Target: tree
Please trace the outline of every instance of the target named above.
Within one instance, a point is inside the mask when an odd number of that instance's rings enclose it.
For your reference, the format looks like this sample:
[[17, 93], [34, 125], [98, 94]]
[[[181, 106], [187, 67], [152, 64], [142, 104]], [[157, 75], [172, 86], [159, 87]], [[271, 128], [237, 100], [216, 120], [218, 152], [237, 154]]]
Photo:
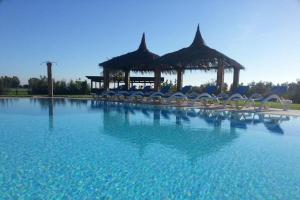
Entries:
[[20, 86], [20, 82], [19, 78], [15, 76], [11, 77], [5, 76], [1, 76], [0, 79], [0, 93], [2, 94], [10, 88], [16, 88]]
[[89, 94], [90, 90], [89, 86], [87, 82], [88, 81], [82, 81], [81, 84], [81, 94]]
[[31, 89], [31, 94], [47, 94], [48, 92], [48, 86], [47, 77], [45, 76], [40, 76], [40, 78], [30, 78], [28, 81], [29, 88]]
[[10, 79], [10, 87], [12, 88], [16, 88], [20, 86], [20, 81], [18, 77], [14, 76]]
[[54, 94], [58, 95], [67, 94], [68, 94], [68, 89], [66, 81], [62, 80], [63, 81], [54, 81]]
[[287, 93], [288, 98], [293, 100], [294, 103], [300, 103], [300, 80], [296, 80], [298, 81], [295, 83], [291, 83], [289, 84], [288, 95]]
[[115, 78], [115, 79], [117, 82], [117, 87], [119, 87], [119, 83], [124, 79], [124, 73], [123, 72], [118, 70], [119, 71], [112, 71], [111, 73], [111, 77]]

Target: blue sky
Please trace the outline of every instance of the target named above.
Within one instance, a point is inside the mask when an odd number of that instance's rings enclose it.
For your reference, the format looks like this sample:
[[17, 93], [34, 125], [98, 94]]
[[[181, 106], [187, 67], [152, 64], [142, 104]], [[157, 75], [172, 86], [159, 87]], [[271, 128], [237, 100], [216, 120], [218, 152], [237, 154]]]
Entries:
[[[209, 46], [216, 49], [233, 58], [245, 66], [246, 70], [241, 72], [241, 82], [246, 83], [253, 81], [272, 81], [276, 83], [296, 81], [300, 76], [300, 0], [294, 0], [191, 0], [187, 1], [177, 0], [154, 0], [150, 1], [130, 0], [126, 1], [116, 0], [105, 1], [93, 0], [0, 0], [0, 75], [18, 75], [24, 84], [28, 78], [46, 74], [46, 67], [39, 64], [44, 61], [49, 60], [57, 61], [58, 65], [54, 67], [54, 78], [59, 79], [84, 79], [84, 75], [96, 75], [100, 73], [98, 63], [112, 57], [134, 50], [138, 47], [143, 32], [145, 32], [148, 48], [152, 51], [160, 55], [188, 46], [192, 42], [198, 22], [203, 36]], [[184, 84], [198, 85], [216, 79], [216, 72], [203, 73], [196, 71], [184, 73]], [[232, 83], [232, 74], [226, 73], [225, 82]], [[174, 80], [175, 76], [167, 76], [167, 78]]]

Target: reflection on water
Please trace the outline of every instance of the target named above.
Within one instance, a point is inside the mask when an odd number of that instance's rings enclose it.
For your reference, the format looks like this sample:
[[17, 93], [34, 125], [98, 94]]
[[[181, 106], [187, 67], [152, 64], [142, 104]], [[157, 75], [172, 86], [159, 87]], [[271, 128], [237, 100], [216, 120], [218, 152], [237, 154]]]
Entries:
[[48, 100], [48, 105], [49, 109], [48, 107], [49, 112], [48, 110], [49, 116], [49, 130], [52, 131], [54, 127], [53, 116], [54, 116], [53, 109], [54, 100], [51, 98], [49, 99]]
[[[0, 146], [1, 160], [0, 174], [4, 175], [5, 184], [0, 189], [0, 193], [6, 197], [30, 197], [36, 199], [86, 198], [93, 199], [97, 196], [106, 199], [135, 199], [196, 199], [200, 197], [212, 199], [253, 199], [253, 194], [260, 194], [261, 199], [275, 199], [297, 199], [300, 190], [297, 186], [299, 179], [299, 141], [290, 135], [300, 126], [286, 116], [274, 116], [265, 114], [194, 109], [188, 109], [143, 105], [60, 99], [25, 99], [23, 100], [0, 100], [0, 128], [1, 138]], [[43, 196], [34, 196], [39, 193]]]
[[36, 98], [32, 98], [31, 100], [30, 98], [30, 103], [34, 104], [38, 104], [42, 110], [47, 110], [48, 108], [49, 122], [49, 130], [52, 131], [53, 131], [54, 125], [54, 107], [57, 106], [64, 106], [67, 104], [78, 108], [79, 107], [86, 107], [88, 103], [88, 100], [74, 99], [56, 98], [57, 99], [51, 98], [42, 98], [40, 99]]
[[19, 101], [19, 99], [17, 98], [0, 98], [0, 108], [4, 108], [14, 104], [15, 103]]
[[[184, 109], [165, 107], [155, 107], [147, 105], [132, 105], [121, 103], [101, 102], [91, 101], [91, 110], [99, 110], [103, 111], [103, 120], [104, 134], [112, 136], [122, 141], [128, 142], [137, 147], [140, 155], [142, 156], [146, 148], [152, 144], [159, 144], [173, 148], [185, 154], [192, 162], [202, 156], [218, 151], [223, 147], [232, 143], [235, 139], [239, 137], [238, 129], [247, 129], [249, 125], [263, 124], [271, 133], [284, 134], [283, 130], [280, 126], [281, 122], [289, 120], [288, 116], [274, 116], [263, 114], [235, 112], [194, 109]], [[204, 126], [189, 126], [190, 123], [204, 122], [207, 124]], [[221, 128], [223, 122], [228, 121], [230, 124], [229, 129]], [[123, 133], [126, 129], [126, 134]]]
[[[187, 109], [145, 105], [110, 102], [103, 102], [86, 100], [58, 98], [57, 99], [41, 98], [43, 99], [35, 98], [29, 98], [30, 104], [39, 105], [41, 110], [48, 110], [49, 120], [49, 128], [53, 129], [54, 126], [53, 121], [55, 114], [55, 107], [59, 106], [63, 107], [67, 105], [76, 108], [88, 108], [95, 111], [100, 109], [104, 112], [112, 112], [123, 113], [126, 120], [129, 124], [129, 115], [136, 115], [141, 114], [144, 119], [152, 120], [154, 124], [159, 125], [162, 120], [168, 121], [173, 117], [175, 118], [174, 122], [178, 125], [188, 124], [191, 120], [191, 119], [198, 118], [206, 122], [206, 124], [215, 129], [220, 128], [223, 121], [229, 121], [231, 129], [247, 129], [248, 126], [259, 124], [263, 124], [264, 126], [269, 132], [277, 134], [284, 134], [284, 130], [280, 126], [281, 123], [290, 119], [289, 116], [272, 115], [252, 112], [233, 112], [213, 110], [197, 109]], [[16, 98], [4, 98], [0, 100], [0, 108], [4, 108], [13, 107], [16, 102], [19, 102], [20, 99]]]
[[284, 131], [279, 124], [285, 121], [289, 121], [290, 117], [283, 115], [274, 115], [261, 113], [236, 111], [237, 112], [228, 111], [224, 111], [201, 109], [189, 109], [175, 108], [159, 106], [142, 105], [134, 104], [132, 105], [124, 103], [105, 102], [91, 101], [91, 109], [100, 109], [106, 112], [111, 112], [124, 113], [124, 115], [128, 117], [128, 112], [132, 115], [136, 115], [138, 113], [142, 113], [143, 117], [151, 119], [151, 115], [153, 115], [153, 122], [158, 123], [162, 120], [160, 119], [170, 120], [171, 116], [175, 117], [175, 123], [178, 125], [182, 125], [185, 123], [189, 123], [192, 118], [198, 118], [204, 121], [212, 127], [217, 128], [221, 127], [222, 122], [226, 120], [230, 122], [230, 127], [233, 129], [247, 129], [247, 126], [251, 125], [262, 124], [266, 127], [266, 129], [273, 133], [280, 134], [284, 134]]
[[[111, 112], [104, 112], [103, 124], [104, 128], [103, 134], [109, 135], [123, 141], [129, 142], [138, 148], [139, 154], [142, 156], [148, 145], [157, 144], [172, 148], [184, 153], [191, 161], [195, 161], [199, 157], [219, 150], [223, 146], [233, 141], [233, 140], [239, 136], [234, 132], [226, 131], [220, 132], [222, 131], [217, 132], [214, 130], [200, 130], [182, 126], [175, 126], [169, 123], [160, 124], [157, 118], [153, 120], [153, 124], [141, 123], [142, 124], [137, 123], [133, 124], [130, 123], [130, 115], [125, 110], [124, 115], [124, 119], [120, 119], [118, 115], [115, 115]], [[177, 120], [182, 117], [176, 117], [176, 124], [178, 124]], [[124, 134], [124, 130], [126, 130], [126, 134]], [[118, 123], [111, 123], [112, 121]]]

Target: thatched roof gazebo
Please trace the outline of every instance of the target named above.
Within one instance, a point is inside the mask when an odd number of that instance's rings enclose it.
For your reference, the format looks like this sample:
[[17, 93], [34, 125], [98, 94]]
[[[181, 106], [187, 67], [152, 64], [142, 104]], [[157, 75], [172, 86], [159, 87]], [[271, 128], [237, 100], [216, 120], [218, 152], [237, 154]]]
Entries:
[[204, 41], [200, 32], [198, 25], [195, 37], [191, 45], [190, 46], [171, 53], [166, 54], [157, 59], [156, 63], [160, 65], [162, 71], [177, 71], [177, 90], [180, 90], [182, 86], [182, 78], [184, 70], [217, 70], [217, 85], [220, 91], [222, 90], [224, 83], [224, 70], [229, 69], [234, 69], [234, 74], [233, 87], [237, 87], [239, 83], [239, 74], [240, 70], [245, 68], [241, 64], [223, 54], [218, 51], [207, 46]]
[[[145, 39], [145, 34], [143, 33], [142, 39], [138, 49], [135, 51], [119, 56], [113, 58], [107, 61], [103, 62], [98, 65], [103, 68], [104, 84], [104, 89], [107, 90], [109, 85], [109, 72], [113, 70], [120, 70], [125, 72], [125, 86], [128, 90], [129, 88], [130, 76], [130, 71], [143, 72], [157, 71], [156, 70], [156, 68], [152, 66], [153, 61], [160, 57], [158, 55], [153, 53], [148, 50]], [[159, 74], [155, 73], [156, 74], [155, 79], [155, 90], [159, 90], [161, 79], [160, 72]]]

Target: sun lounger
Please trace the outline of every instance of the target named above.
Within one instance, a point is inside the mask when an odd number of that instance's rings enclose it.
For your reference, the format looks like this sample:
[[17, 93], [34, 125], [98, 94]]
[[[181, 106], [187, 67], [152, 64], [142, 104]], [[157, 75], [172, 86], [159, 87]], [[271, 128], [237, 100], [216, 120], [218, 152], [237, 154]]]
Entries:
[[198, 101], [202, 103], [206, 106], [207, 105], [207, 101], [212, 98], [216, 98], [215, 93], [216, 95], [217, 89], [217, 87], [215, 86], [207, 86], [205, 90], [206, 91], [202, 93], [197, 95], [194, 99], [192, 95], [192, 93], [189, 97], [190, 100], [191, 98], [191, 105], [194, 105], [197, 101], [198, 103]]
[[128, 100], [131, 101], [142, 101], [144, 97], [146, 97], [150, 95], [150, 92], [151, 94], [153, 90], [152, 90], [151, 86], [148, 86], [144, 87], [141, 91], [137, 91], [128, 96]]
[[127, 97], [136, 92], [137, 90], [136, 91], [136, 86], [132, 86], [127, 92], [126, 90], [118, 91], [114, 96], [114, 98], [115, 100], [124, 101], [126, 98]]
[[166, 103], [170, 103], [175, 100], [176, 102], [181, 101], [189, 100], [188, 99], [187, 94], [191, 92], [192, 90], [192, 86], [184, 86], [181, 90], [180, 92], [177, 92], [172, 95], [166, 99]]
[[283, 109], [284, 110], [288, 110], [289, 105], [293, 102], [291, 100], [287, 100], [282, 97], [286, 92], [287, 94], [288, 88], [287, 86], [276, 86], [272, 88], [271, 91], [270, 95], [261, 100], [261, 105], [259, 109], [260, 110], [264, 110], [268, 109], [267, 107], [267, 103], [270, 102], [279, 102]]
[[155, 92], [151, 94], [148, 98], [148, 102], [149, 102], [153, 101], [158, 100], [160, 101], [163, 97], [167, 97], [169, 92], [171, 88], [171, 85], [167, 85], [163, 87], [162, 87], [160, 91], [159, 92]]
[[237, 104], [238, 101], [245, 101], [245, 103], [248, 99], [246, 95], [249, 90], [249, 86], [240, 86], [238, 87], [233, 91], [231, 95], [226, 98], [226, 97], [222, 99], [221, 98], [218, 100], [223, 100], [223, 106], [224, 108], [229, 104], [227, 103], [235, 102], [237, 108], [238, 105]]
[[97, 97], [98, 99], [105, 100], [111, 99], [112, 97], [116, 95], [116, 92], [112, 91], [108, 90], [110, 91], [106, 91], [102, 93], [102, 94]]

